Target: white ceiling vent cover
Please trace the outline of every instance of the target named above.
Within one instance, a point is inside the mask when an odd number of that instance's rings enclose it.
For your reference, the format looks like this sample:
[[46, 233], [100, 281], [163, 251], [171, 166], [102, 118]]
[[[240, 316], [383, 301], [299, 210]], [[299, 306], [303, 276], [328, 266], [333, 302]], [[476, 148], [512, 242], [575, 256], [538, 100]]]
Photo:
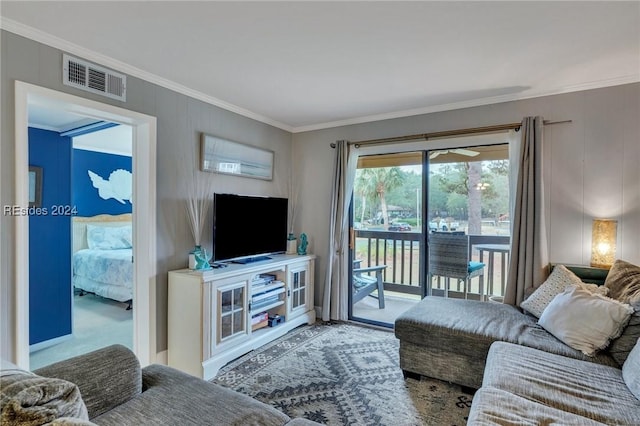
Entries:
[[90, 92], [99, 94], [122, 101], [126, 101], [126, 76], [103, 67], [71, 56], [63, 54], [63, 84], [74, 87]]

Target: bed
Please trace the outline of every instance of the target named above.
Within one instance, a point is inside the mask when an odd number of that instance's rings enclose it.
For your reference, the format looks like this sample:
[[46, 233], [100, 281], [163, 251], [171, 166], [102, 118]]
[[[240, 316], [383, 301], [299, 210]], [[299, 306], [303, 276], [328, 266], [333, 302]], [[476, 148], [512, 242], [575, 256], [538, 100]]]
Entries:
[[89, 217], [73, 217], [73, 226], [72, 283], [75, 289], [80, 290], [80, 294], [87, 292], [128, 304], [127, 309], [131, 309], [133, 294], [132, 229], [131, 214], [113, 215], [103, 215]]

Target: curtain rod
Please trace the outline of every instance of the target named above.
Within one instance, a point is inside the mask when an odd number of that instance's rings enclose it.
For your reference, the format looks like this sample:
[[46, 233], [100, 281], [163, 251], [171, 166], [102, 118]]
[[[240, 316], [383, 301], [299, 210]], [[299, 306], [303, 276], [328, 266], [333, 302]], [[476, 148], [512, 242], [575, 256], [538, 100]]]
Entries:
[[[395, 137], [349, 142], [348, 145], [354, 145], [356, 148], [364, 145], [370, 145], [412, 141], [421, 139], [428, 140], [433, 138], [465, 135], [469, 134], [486, 133], [505, 130], [519, 130], [521, 126], [521, 122], [498, 125], [463, 129], [462, 129], [410, 135]], [[553, 121], [544, 120], [543, 125], [549, 125], [565, 123], [569, 123], [573, 120]], [[330, 146], [335, 149], [335, 143], [331, 143]]]

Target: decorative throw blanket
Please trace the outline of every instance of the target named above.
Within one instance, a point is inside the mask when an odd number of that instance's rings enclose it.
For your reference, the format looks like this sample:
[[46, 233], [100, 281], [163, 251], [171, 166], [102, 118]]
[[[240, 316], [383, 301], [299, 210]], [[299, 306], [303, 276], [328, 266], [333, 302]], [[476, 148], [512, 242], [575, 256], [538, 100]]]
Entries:
[[47, 425], [93, 425], [89, 422], [86, 406], [82, 400], [80, 392], [75, 384], [61, 379], [42, 377], [26, 371], [15, 368], [5, 369], [4, 364], [0, 376], [0, 424], [9, 426], [18, 425], [26, 426]]

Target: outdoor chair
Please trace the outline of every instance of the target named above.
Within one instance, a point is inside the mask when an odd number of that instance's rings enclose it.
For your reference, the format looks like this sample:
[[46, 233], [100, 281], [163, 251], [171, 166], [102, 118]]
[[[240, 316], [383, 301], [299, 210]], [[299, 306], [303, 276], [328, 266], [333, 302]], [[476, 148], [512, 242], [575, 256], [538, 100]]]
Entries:
[[[353, 264], [352, 287], [353, 288], [352, 301], [353, 305], [367, 296], [375, 297], [378, 299], [379, 309], [385, 309], [384, 292], [384, 286], [382, 278], [382, 272], [386, 269], [387, 265], [382, 265], [360, 268], [361, 260], [354, 260]], [[371, 294], [375, 290], [377, 290], [377, 297]]]
[[[451, 279], [455, 279], [458, 283], [463, 282], [463, 293], [465, 300], [468, 295], [471, 279], [483, 275], [485, 264], [480, 262], [469, 261], [469, 235], [457, 235], [441, 233], [429, 234], [429, 283], [432, 284], [433, 277], [437, 276], [445, 278], [444, 293], [445, 298], [449, 296], [450, 284]], [[483, 288], [478, 288], [481, 300], [484, 294]], [[431, 295], [431, 284], [428, 291]]]

